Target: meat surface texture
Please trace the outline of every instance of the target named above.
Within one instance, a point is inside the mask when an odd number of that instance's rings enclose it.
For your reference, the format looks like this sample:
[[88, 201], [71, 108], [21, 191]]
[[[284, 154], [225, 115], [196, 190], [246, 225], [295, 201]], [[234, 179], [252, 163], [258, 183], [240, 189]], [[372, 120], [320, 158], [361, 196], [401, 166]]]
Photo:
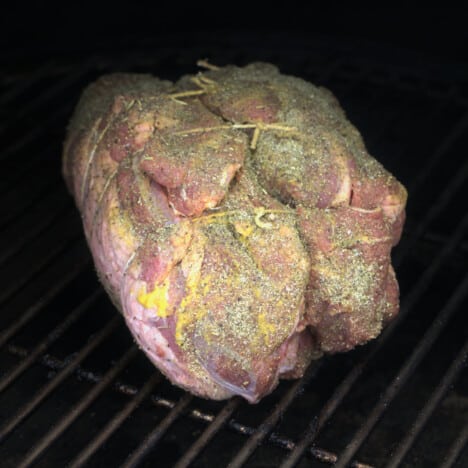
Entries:
[[403, 186], [368, 154], [361, 137], [330, 92], [294, 77], [282, 75], [272, 64], [256, 63], [243, 67], [212, 67], [194, 76], [183, 76], [176, 84], [147, 75], [121, 74], [105, 75], [85, 90], [72, 118], [64, 147], [63, 174], [82, 216], [85, 231], [99, 277], [142, 350], [172, 382], [197, 395], [220, 400], [238, 394], [253, 403], [272, 391], [280, 378], [300, 378], [310, 361], [326, 353], [347, 351], [376, 337], [384, 326], [398, 312], [398, 286], [390, 260], [391, 249], [398, 241], [403, 227], [406, 192]]

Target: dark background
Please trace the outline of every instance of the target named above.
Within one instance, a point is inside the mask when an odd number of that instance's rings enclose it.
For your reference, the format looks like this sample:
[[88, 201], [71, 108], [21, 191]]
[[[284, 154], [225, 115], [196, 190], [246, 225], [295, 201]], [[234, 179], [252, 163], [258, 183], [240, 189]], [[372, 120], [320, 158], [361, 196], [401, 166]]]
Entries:
[[343, 6], [336, 2], [311, 2], [306, 5], [293, 1], [266, 4], [225, 1], [217, 3], [191, 2], [186, 4], [173, 1], [154, 1], [150, 4], [142, 2], [111, 3], [63, 2], [59, 4], [40, 2], [31, 5], [23, 2], [9, 2], [7, 8], [3, 7], [0, 17], [0, 50], [2, 54], [2, 66], [9, 70], [22, 68], [52, 58], [75, 60], [94, 54], [122, 53], [167, 46], [184, 48], [211, 43], [233, 47], [249, 42], [256, 48], [269, 49], [309, 45], [317, 41], [332, 49], [338, 45], [347, 47], [349, 54], [370, 53], [378, 53], [378, 48], [387, 48], [403, 56], [409, 53], [410, 61], [430, 57], [434, 64], [468, 62], [468, 37], [467, 18], [462, 8], [435, 7], [405, 8], [390, 7], [376, 9], [357, 6]]

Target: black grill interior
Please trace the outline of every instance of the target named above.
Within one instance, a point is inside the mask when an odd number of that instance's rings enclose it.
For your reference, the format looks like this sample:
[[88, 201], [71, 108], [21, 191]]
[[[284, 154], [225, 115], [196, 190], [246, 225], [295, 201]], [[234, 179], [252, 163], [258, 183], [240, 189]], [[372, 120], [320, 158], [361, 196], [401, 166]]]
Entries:
[[[348, 44], [321, 42], [255, 47], [247, 40], [242, 44], [204, 42], [187, 47], [142, 41], [131, 51], [90, 56], [83, 60], [59, 59], [3, 73], [0, 78], [0, 197], [0, 456], [2, 466], [143, 466], [248, 467], [293, 466], [468, 466], [468, 375], [464, 366], [468, 348], [466, 318], [468, 287], [468, 161], [468, 67], [450, 62], [439, 64], [384, 47], [375, 46], [350, 54]], [[102, 73], [119, 70], [148, 72], [171, 79], [196, 70], [195, 61], [206, 56], [215, 64], [235, 63], [241, 65], [257, 59], [275, 62], [283, 72], [297, 75], [332, 90], [367, 143], [370, 152], [404, 183], [409, 191], [408, 218], [403, 238], [393, 254], [401, 289], [402, 309], [398, 319], [374, 342], [346, 354], [327, 357], [313, 364], [302, 380], [281, 383], [277, 390], [254, 407], [237, 399], [218, 403], [195, 398], [170, 385], [135, 347], [123, 321], [100, 288], [84, 241], [79, 216], [60, 176], [61, 146], [67, 121], [83, 87]]]

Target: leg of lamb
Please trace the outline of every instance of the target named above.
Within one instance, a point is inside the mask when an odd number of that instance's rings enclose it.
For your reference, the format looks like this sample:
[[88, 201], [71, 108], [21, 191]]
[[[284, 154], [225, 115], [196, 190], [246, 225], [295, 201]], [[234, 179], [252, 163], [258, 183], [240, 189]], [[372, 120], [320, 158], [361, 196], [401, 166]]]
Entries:
[[238, 394], [253, 403], [273, 390], [281, 378], [300, 378], [310, 361], [324, 353], [343, 352], [376, 337], [398, 310], [398, 286], [390, 260], [391, 248], [398, 242], [403, 225], [406, 189], [368, 154], [359, 133], [348, 121], [333, 94], [300, 79], [280, 74], [273, 65], [257, 63], [242, 67], [213, 67], [195, 76], [183, 76], [176, 84], [138, 73], [105, 75], [85, 90], [70, 123], [64, 148], [63, 174], [82, 216], [84, 228], [100, 279], [142, 350], [172, 382], [200, 396], [218, 400]]

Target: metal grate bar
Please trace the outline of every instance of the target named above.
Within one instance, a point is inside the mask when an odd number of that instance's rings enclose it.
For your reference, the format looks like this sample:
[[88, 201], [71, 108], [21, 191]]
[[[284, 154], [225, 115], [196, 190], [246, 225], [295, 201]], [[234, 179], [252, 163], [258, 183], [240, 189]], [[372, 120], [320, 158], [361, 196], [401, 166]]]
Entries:
[[438, 163], [443, 159], [444, 155], [448, 152], [450, 148], [468, 129], [468, 113], [465, 113], [463, 116], [439, 145], [431, 156], [426, 162], [423, 168], [409, 186], [408, 191], [409, 193], [413, 193], [418, 190]]
[[[289, 451], [293, 450], [295, 446], [294, 442], [290, 439], [272, 431], [267, 440], [276, 446]], [[338, 458], [336, 454], [327, 450], [317, 447], [312, 447], [310, 450], [311, 454], [318, 460], [325, 463], [334, 464]], [[245, 425], [232, 420], [228, 424], [229, 428], [243, 435], [252, 435], [256, 432], [257, 428]], [[357, 461], [350, 464], [356, 468], [372, 468], [371, 466]]]
[[[52, 182], [48, 181], [47, 184], [41, 187], [37, 188], [36, 193], [30, 193], [33, 191], [29, 189], [28, 200], [18, 200], [15, 195], [15, 210], [12, 212], [6, 215], [2, 212], [2, 223], [0, 223], [0, 231], [28, 212], [33, 207], [37, 206], [37, 203], [45, 198], [56, 190], [59, 194], [64, 192], [61, 190], [57, 191], [59, 179], [52, 178]], [[2, 198], [6, 198], [6, 194], [2, 194]]]
[[50, 250], [47, 253], [42, 259], [34, 263], [22, 277], [17, 279], [11, 286], [3, 290], [0, 294], [0, 305], [6, 301], [19, 291], [25, 285], [35, 277], [54, 261], [54, 259], [66, 251], [72, 244], [76, 243], [78, 239], [81, 239], [81, 234], [79, 237], [75, 236], [59, 243]]
[[295, 382], [291, 386], [270, 415], [266, 419], [263, 423], [259, 425], [254, 433], [250, 437], [235, 457], [229, 464], [229, 468], [238, 468], [242, 466], [254, 452], [257, 447], [268, 435], [274, 428], [282, 415], [287, 409], [299, 393], [316, 374], [324, 362], [319, 360], [309, 367], [303, 377]]
[[24, 326], [30, 321], [51, 302], [61, 292], [73, 281], [74, 281], [85, 268], [89, 266], [90, 260], [87, 256], [81, 263], [76, 264], [61, 277], [47, 292], [22, 314], [20, 318], [16, 320], [7, 328], [0, 333], [0, 348]]
[[450, 318], [455, 312], [460, 304], [468, 294], [468, 276], [467, 274], [455, 291], [446, 305], [435, 319], [411, 355], [400, 369], [396, 377], [388, 387], [379, 401], [372, 410], [364, 425], [359, 429], [347, 447], [340, 456], [336, 464], [336, 468], [343, 468], [347, 466], [386, 409], [412, 374], [414, 370], [425, 356], [444, 328]]
[[468, 424], [466, 424], [460, 434], [456, 439], [449, 449], [449, 450], [445, 456], [443, 461], [440, 466], [443, 468], [449, 468], [453, 466], [456, 462], [461, 453], [464, 449], [468, 442]]
[[133, 343], [131, 346], [113, 367], [103, 376], [102, 380], [85, 395], [60, 421], [54, 424], [53, 428], [42, 437], [39, 440], [26, 455], [22, 461], [18, 465], [19, 468], [27, 468], [39, 458], [47, 448], [51, 446], [84, 411], [92, 404], [105, 389], [109, 386], [119, 373], [123, 371], [138, 353], [138, 349]]
[[[66, 76], [48, 89], [43, 91], [34, 98], [30, 100], [27, 104], [23, 105], [19, 108], [17, 108], [10, 121], [9, 124], [16, 124], [25, 116], [32, 113], [43, 105], [48, 104], [50, 100], [70, 86], [81, 79], [88, 71], [88, 67], [85, 63], [82, 68], [80, 68], [78, 73], [71, 74]], [[0, 132], [1, 136], [4, 132]]]
[[232, 398], [222, 409], [216, 416], [211, 423], [194, 443], [190, 447], [173, 467], [176, 468], [187, 468], [204, 448], [205, 448], [218, 431], [225, 425], [227, 421], [241, 402], [240, 398]]
[[[401, 110], [400, 109], [396, 110], [393, 110], [391, 114], [385, 118], [383, 122], [375, 132], [371, 135], [365, 139], [365, 144], [367, 148], [370, 148], [380, 141], [384, 139], [388, 132], [392, 130], [395, 126], [395, 123], [399, 118], [401, 114]], [[427, 116], [425, 120], [431, 120], [441, 111], [438, 109], [432, 113], [432, 115]]]
[[437, 256], [426, 269], [410, 292], [406, 296], [400, 312], [395, 320], [386, 329], [392, 329], [397, 325], [392, 325], [400, 322], [401, 320], [400, 316], [404, 317], [422, 295], [426, 291], [435, 275], [443, 263], [451, 254], [462, 239], [468, 227], [468, 210], [447, 242]]
[[[338, 458], [336, 454], [319, 448], [313, 447], [310, 451], [315, 458], [320, 461], [326, 463], [333, 465], [335, 464]], [[373, 468], [375, 466], [364, 463], [357, 461], [355, 461], [350, 464], [350, 467], [355, 468]]]
[[[447, 237], [446, 235], [442, 235], [432, 231], [427, 231], [422, 238], [422, 239], [431, 243], [436, 244], [439, 246], [446, 243], [447, 241]], [[468, 252], [468, 241], [462, 241], [458, 247], [458, 249], [459, 249], [465, 253]]]
[[52, 393], [67, 377], [73, 373], [81, 362], [95, 349], [116, 329], [120, 322], [120, 317], [116, 315], [107, 325], [103, 328], [73, 357], [68, 365], [64, 368], [51, 380], [43, 387], [24, 405], [8, 420], [0, 427], [0, 443], [33, 411], [40, 405], [42, 401]]
[[34, 155], [26, 159], [19, 164], [15, 160], [8, 168], [8, 179], [2, 180], [0, 190], [1, 195], [8, 192], [14, 187], [20, 184], [28, 184], [30, 179], [24, 177], [29, 171], [38, 170], [43, 164], [47, 154], [57, 149], [58, 143], [54, 142], [34, 153]]
[[[460, 87], [454, 84], [446, 88], [446, 92], [434, 90], [432, 86], [428, 86], [429, 82], [427, 80], [423, 82], [419, 74], [415, 74], [411, 70], [408, 69], [404, 70], [399, 70], [400, 75], [402, 72], [408, 76], [410, 74], [412, 78], [420, 79], [420, 82], [416, 83], [408, 82], [405, 78], [404, 82], [400, 79], [391, 77], [391, 81], [383, 79], [375, 75], [375, 73], [369, 73], [365, 80], [372, 85], [390, 85], [402, 91], [421, 94], [432, 99], [447, 101], [451, 103], [455, 102], [460, 105], [465, 106], [468, 104], [467, 100], [464, 96], [460, 94]], [[361, 71], [348, 71], [342, 74], [342, 77], [348, 80], [352, 81], [360, 77]], [[349, 65], [353, 66], [357, 65], [355, 60], [348, 62]], [[373, 66], [368, 64], [365, 65], [361, 63], [360, 66]], [[385, 68], [384, 72], [388, 74], [389, 70]]]
[[399, 267], [408, 253], [414, 246], [416, 242], [423, 234], [432, 221], [446, 208], [459, 188], [461, 187], [468, 177], [468, 160], [448, 182], [444, 191], [439, 196], [436, 202], [432, 204], [430, 208], [426, 213], [424, 217], [406, 239], [404, 244], [399, 249], [395, 257], [394, 262], [395, 269]]
[[[278, 433], [273, 432], [268, 436], [268, 441], [272, 444], [283, 449], [290, 451], [295, 447], [294, 441]], [[337, 455], [324, 449], [317, 447], [311, 447], [310, 452], [317, 460], [331, 464], [335, 463], [337, 459]], [[235, 432], [245, 436], [251, 436], [256, 432], [256, 428], [244, 424], [232, 419], [227, 423], [227, 427]], [[214, 421], [215, 415], [201, 411], [195, 408], [188, 412], [186, 415], [196, 420], [210, 423]], [[101, 376], [95, 374], [90, 370], [77, 367], [75, 374], [82, 380], [96, 383], [100, 381]], [[64, 369], [68, 362], [48, 356], [40, 363], [49, 368], [55, 371]], [[133, 396], [137, 394], [139, 390], [135, 387], [121, 382], [116, 382], [114, 388], [122, 394]], [[150, 400], [156, 405], [172, 409], [176, 405], [175, 401], [153, 396]], [[25, 358], [29, 353], [22, 347], [12, 346], [7, 349], [12, 354]], [[356, 461], [353, 465], [358, 468], [367, 468], [370, 466]]]
[[162, 375], [157, 371], [136, 394], [132, 400], [118, 413], [114, 416], [83, 450], [68, 464], [68, 468], [77, 468], [83, 466], [96, 451], [100, 449], [103, 445], [122, 424], [128, 417], [151, 392], [157, 384], [161, 383]]
[[405, 298], [399, 314], [382, 333], [369, 353], [357, 364], [352, 369], [336, 389], [321, 411], [316, 424], [308, 428], [288, 459], [284, 461], [282, 467], [292, 467], [302, 455], [318, 434], [320, 430], [332, 415], [369, 363], [389, 339], [419, 298], [424, 294], [441, 265], [454, 249], [461, 239], [468, 226], [468, 212], [456, 230], [435, 259], [422, 275], [412, 290]]
[[[365, 140], [366, 147], [372, 151], [372, 146], [385, 139], [390, 131], [394, 129], [398, 124], [398, 120], [402, 113], [401, 108], [397, 111], [393, 111], [391, 117], [372, 134], [367, 138]], [[440, 115], [444, 115], [447, 109], [447, 103], [442, 103], [426, 115], [424, 117], [424, 127], [426, 127]], [[404, 155], [408, 155], [408, 146], [411, 142], [406, 141], [402, 149], [404, 154], [402, 156], [404, 159]], [[449, 144], [444, 153], [447, 151], [456, 139]], [[450, 134], [443, 139], [445, 141], [450, 138]], [[415, 193], [412, 191], [408, 193]]]
[[23, 93], [26, 89], [30, 87], [44, 76], [50, 74], [50, 71], [55, 65], [53, 61], [50, 61], [45, 64], [41, 66], [28, 75], [28, 79], [22, 81], [8, 92], [4, 93], [0, 98], [0, 106], [4, 106], [15, 99]]
[[72, 103], [67, 103], [57, 111], [51, 112], [48, 117], [41, 121], [41, 125], [36, 126], [31, 129], [27, 133], [25, 132], [20, 139], [10, 144], [5, 148], [0, 150], [0, 162], [10, 158], [37, 138], [45, 133], [45, 130], [58, 122], [60, 118], [62, 118], [72, 110]]
[[69, 212], [69, 207], [70, 203], [68, 199], [64, 201], [60, 200], [51, 210], [47, 210], [45, 214], [27, 231], [22, 231], [22, 235], [16, 237], [13, 241], [9, 242], [6, 248], [0, 253], [0, 267], [9, 259], [18, 253], [29, 242], [33, 240], [49, 229]]
[[[58, 141], [38, 150], [31, 150], [31, 157], [25, 158], [18, 157], [17, 159], [10, 162], [5, 162], [3, 166], [3, 173], [9, 175], [0, 179], [0, 194], [2, 198], [7, 197], [13, 198], [15, 203], [23, 200], [14, 200], [20, 192], [29, 199], [36, 196], [31, 190], [38, 191], [52, 185], [49, 179], [50, 178], [54, 181], [59, 179], [59, 175], [54, 171], [52, 175], [49, 169], [56, 169], [56, 163], [49, 154], [55, 147], [54, 156], [57, 152], [56, 149], [58, 145]], [[43, 184], [39, 185], [38, 180]], [[44, 179], [47, 183], [42, 183]], [[34, 180], [33, 185], [30, 184]]]
[[324, 83], [330, 80], [331, 78], [340, 68], [342, 66], [341, 59], [334, 58], [336, 59], [331, 60], [329, 64], [328, 64], [326, 68], [322, 68], [318, 70], [316, 69], [314, 70], [318, 75], [315, 81], [318, 83]]
[[0, 392], [4, 391], [12, 383], [37, 360], [39, 356], [47, 350], [49, 346], [55, 342], [68, 328], [76, 322], [81, 315], [91, 307], [102, 294], [102, 290], [98, 289], [93, 293], [83, 302], [77, 307], [58, 325], [31, 351], [29, 355], [14, 368], [0, 379]]
[[[300, 440], [295, 446], [285, 461], [281, 464], [281, 468], [293, 468], [297, 463], [307, 449], [307, 448], [317, 436], [319, 428], [323, 426], [324, 422], [328, 419], [329, 415], [327, 417], [326, 413], [330, 413], [329, 409], [327, 411], [327, 406], [329, 407], [331, 402], [336, 400], [332, 397], [322, 411], [320, 415], [320, 424], [317, 416], [312, 420]], [[329, 462], [331, 463], [335, 463], [337, 458]], [[339, 395], [343, 398], [344, 396]], [[332, 411], [334, 411], [334, 407]]]
[[143, 441], [134, 451], [121, 466], [121, 468], [133, 468], [138, 466], [145, 456], [149, 453], [178, 417], [182, 415], [193, 398], [189, 393], [185, 393], [183, 397], [178, 402], [169, 413], [146, 437]]
[[466, 363], [466, 358], [468, 354], [468, 339], [462, 348], [459, 352], [433, 393], [418, 415], [413, 425], [399, 445], [395, 452], [393, 452], [391, 459], [386, 468], [397, 468], [417, 438], [423, 428], [441, 400], [447, 392], [460, 373]]
[[353, 73], [352, 78], [353, 79], [349, 79], [345, 71], [346, 67], [346, 63], [342, 62], [339, 67], [340, 71], [339, 78], [346, 80], [344, 87], [348, 93], [353, 91], [359, 86], [363, 84], [369, 77], [369, 68], [367, 64], [361, 64], [358, 70]]

